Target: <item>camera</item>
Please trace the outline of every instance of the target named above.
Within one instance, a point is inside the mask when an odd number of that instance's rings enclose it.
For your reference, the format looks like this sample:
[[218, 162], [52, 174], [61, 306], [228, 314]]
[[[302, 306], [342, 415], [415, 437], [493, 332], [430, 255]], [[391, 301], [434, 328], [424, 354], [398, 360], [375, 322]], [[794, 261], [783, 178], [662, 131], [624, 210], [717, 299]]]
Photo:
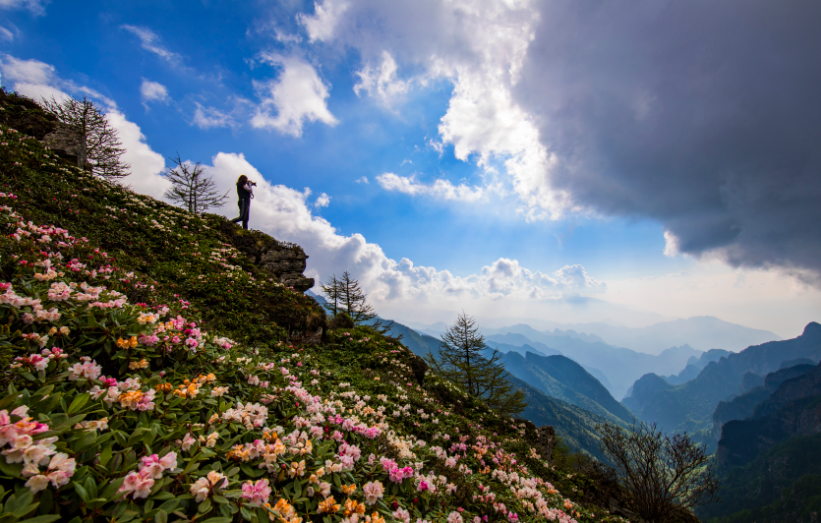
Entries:
[[251, 186], [256, 186], [257, 184], [258, 183], [249, 180], [247, 183]]

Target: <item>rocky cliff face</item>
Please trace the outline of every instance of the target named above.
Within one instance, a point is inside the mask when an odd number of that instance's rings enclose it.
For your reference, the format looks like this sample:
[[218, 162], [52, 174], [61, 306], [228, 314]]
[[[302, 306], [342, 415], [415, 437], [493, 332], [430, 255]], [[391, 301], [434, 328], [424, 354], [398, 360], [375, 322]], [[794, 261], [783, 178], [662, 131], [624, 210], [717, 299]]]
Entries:
[[821, 433], [821, 364], [802, 376], [784, 381], [768, 399], [756, 407], [752, 417], [742, 421], [730, 421], [724, 425], [721, 439], [718, 444], [717, 457], [721, 466], [743, 465], [760, 453], [779, 443], [795, 436], [807, 436]]
[[768, 374], [765, 378], [761, 378], [762, 385], [754, 388], [728, 402], [723, 401], [719, 403], [713, 415], [713, 435], [717, 441], [721, 439], [722, 426], [732, 420], [742, 420], [753, 415], [758, 405], [768, 400], [773, 393], [777, 391], [780, 385], [786, 381], [803, 375], [814, 369], [814, 365], [806, 365], [800, 364]]
[[221, 225], [221, 230], [231, 239], [231, 243], [239, 250], [254, 261], [254, 263], [276, 275], [280, 283], [303, 293], [314, 286], [314, 279], [305, 277], [303, 273], [306, 267], [307, 256], [300, 246], [285, 242], [281, 242], [259, 231], [245, 231], [226, 220]]

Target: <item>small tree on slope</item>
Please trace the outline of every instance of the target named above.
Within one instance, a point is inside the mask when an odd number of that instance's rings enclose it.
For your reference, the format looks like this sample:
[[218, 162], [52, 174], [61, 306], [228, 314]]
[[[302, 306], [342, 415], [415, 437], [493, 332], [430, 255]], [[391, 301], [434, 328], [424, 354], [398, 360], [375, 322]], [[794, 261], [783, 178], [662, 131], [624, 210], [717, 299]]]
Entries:
[[109, 180], [113, 180], [125, 177], [129, 174], [130, 165], [122, 161], [121, 157], [125, 151], [118, 137], [117, 132], [111, 125], [105, 115], [89, 100], [85, 98], [82, 101], [70, 98], [58, 102], [53, 97], [51, 101], [43, 100], [42, 104], [46, 111], [56, 116], [58, 120], [71, 128], [80, 137], [80, 142], [77, 157], [78, 166], [85, 169], [90, 167], [91, 172], [96, 175]]
[[167, 190], [164, 196], [171, 201], [180, 204], [190, 212], [197, 213], [203, 212], [212, 207], [219, 207], [227, 200], [227, 194], [220, 196], [216, 190], [216, 186], [211, 177], [203, 176], [203, 170], [199, 162], [192, 166], [182, 161], [178, 153], [176, 158], [170, 158], [177, 166], [162, 175], [172, 183], [172, 187]]
[[629, 432], [609, 423], [597, 426], [601, 439], [601, 449], [611, 461], [620, 479], [632, 494], [636, 510], [640, 516], [649, 522], [662, 523], [673, 520], [676, 513], [716, 501], [719, 482], [705, 447], [694, 442], [686, 434], [666, 435], [655, 424], [649, 425], [635, 420]]
[[514, 389], [507, 378], [508, 374], [499, 362], [502, 356], [500, 352], [494, 350], [487, 356], [488, 348], [473, 319], [463, 312], [443, 336], [438, 356], [428, 353], [425, 359], [438, 374], [460, 385], [471, 395], [481, 399], [490, 407], [505, 415], [517, 414], [523, 410], [527, 405], [523, 391]]

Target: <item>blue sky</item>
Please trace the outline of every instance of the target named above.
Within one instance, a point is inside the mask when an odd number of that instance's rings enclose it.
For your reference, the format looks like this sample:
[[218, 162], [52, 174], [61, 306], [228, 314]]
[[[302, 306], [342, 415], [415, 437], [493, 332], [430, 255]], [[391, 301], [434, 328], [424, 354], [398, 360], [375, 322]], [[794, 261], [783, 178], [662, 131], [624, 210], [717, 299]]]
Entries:
[[[758, 209], [739, 208], [725, 194], [754, 191], [761, 179], [727, 176], [727, 165], [682, 165], [682, 155], [662, 138], [668, 127], [687, 127], [663, 104], [676, 102], [664, 85], [665, 67], [648, 58], [644, 68], [600, 66], [601, 58], [568, 44], [562, 55], [554, 25], [582, 24], [578, 33], [595, 32], [595, 14], [535, 1], [390, 2], [325, 0], [316, 2], [78, 2], [7, 0], [0, 2], [0, 43], [3, 84], [31, 96], [88, 95], [104, 106], [121, 133], [134, 171], [129, 181], [136, 190], [162, 198], [163, 182], [157, 175], [175, 154], [202, 163], [226, 190], [241, 171], [265, 179], [252, 209], [251, 225], [306, 247], [310, 275], [321, 278], [348, 269], [361, 278], [380, 311], [406, 320], [447, 321], [461, 308], [483, 317], [547, 314], [545, 305], [581, 294], [650, 313], [644, 320], [596, 313], [567, 316], [568, 321], [603, 320], [645, 323], [655, 319], [708, 314], [790, 336], [819, 314], [818, 267], [807, 261], [819, 238], [795, 228], [794, 252], [760, 242], [774, 233], [751, 218]], [[610, 33], [612, 48], [632, 49], [630, 24], [651, 11], [646, 4]], [[695, 141], [685, 157], [711, 158]], [[806, 212], [793, 205], [789, 220], [807, 221]], [[728, 219], [745, 233], [733, 236], [723, 232]], [[640, 86], [618, 83], [637, 74], [647, 79]], [[578, 109], [582, 92], [596, 112]], [[617, 120], [626, 109], [633, 117], [628, 126]], [[234, 199], [218, 211], [235, 215]], [[763, 181], [775, 179], [780, 168], [770, 168]], [[703, 190], [688, 190], [690, 175]], [[702, 103], [714, 96], [693, 91]], [[702, 171], [716, 176], [700, 180]]]

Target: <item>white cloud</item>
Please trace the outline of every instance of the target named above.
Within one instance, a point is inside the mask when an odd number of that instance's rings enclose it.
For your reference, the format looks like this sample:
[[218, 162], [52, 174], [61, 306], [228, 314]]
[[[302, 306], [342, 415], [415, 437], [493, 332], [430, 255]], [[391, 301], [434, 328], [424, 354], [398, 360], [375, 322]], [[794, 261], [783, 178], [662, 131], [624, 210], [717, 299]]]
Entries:
[[355, 181], [356, 183], [369, 184], [369, 181], [367, 177], [365, 176], [363, 176], [356, 180]]
[[578, 210], [568, 194], [551, 187], [550, 176], [558, 161], [540, 141], [539, 131], [533, 116], [524, 111], [512, 98], [530, 43], [535, 37], [539, 17], [536, 2], [529, 0], [499, 0], [438, 2], [414, 0], [383, 2], [379, 0], [326, 0], [315, 5], [315, 15], [302, 15], [300, 19], [311, 40], [346, 45], [358, 50], [367, 66], [358, 72], [357, 92], [366, 91], [385, 102], [406, 91], [409, 85], [399, 80], [399, 63], [413, 68], [421, 85], [442, 79], [452, 82], [453, 90], [446, 114], [442, 117], [439, 128], [440, 141], [429, 140], [428, 144], [441, 153], [445, 144], [453, 144], [455, 157], [466, 162], [475, 159], [479, 166], [490, 172], [493, 164], [501, 162], [521, 203], [520, 209], [528, 219], [557, 218], [569, 210]]
[[216, 128], [221, 127], [231, 127], [237, 124], [232, 116], [213, 107], [206, 107], [196, 102], [197, 107], [194, 114], [193, 124], [202, 129]]
[[315, 14], [311, 16], [299, 14], [297, 18], [300, 23], [305, 27], [311, 41], [319, 40], [323, 41], [331, 38], [341, 15], [348, 9], [348, 3], [344, 1], [338, 1], [336, 2], [325, 2], [324, 4], [314, 3]]
[[3, 55], [0, 59], [0, 70], [5, 78], [12, 82], [14, 90], [37, 101], [54, 99], [58, 101], [70, 97], [69, 93], [79, 96], [86, 96], [102, 104], [109, 110], [116, 110], [116, 102], [87, 86], [79, 85], [70, 80], [64, 80], [56, 74], [54, 66], [37, 60], [21, 60], [9, 55]]
[[160, 83], [143, 79], [141, 84], [140, 91], [142, 99], [144, 103], [151, 102], [157, 102], [166, 103], [170, 100], [167, 89], [165, 86]]
[[[550, 275], [520, 267], [518, 261], [502, 258], [481, 269], [478, 273], [460, 277], [446, 270], [416, 266], [407, 257], [397, 261], [386, 256], [380, 246], [369, 242], [359, 233], [344, 237], [326, 220], [313, 214], [309, 203], [310, 189], [300, 191], [280, 185], [271, 185], [242, 154], [220, 152], [212, 158], [211, 165], [204, 165], [205, 173], [213, 178], [219, 187], [231, 188], [241, 173], [258, 182], [251, 206], [250, 226], [261, 230], [280, 240], [295, 242], [303, 247], [309, 256], [306, 274], [319, 280], [348, 269], [361, 283], [380, 312], [401, 309], [408, 311], [430, 309], [433, 305], [458, 310], [467, 302], [495, 307], [501, 300], [511, 304], [526, 302], [532, 305], [534, 300], [557, 299], [563, 296], [600, 291], [603, 285], [589, 278], [579, 278], [578, 273], [584, 274], [583, 268], [565, 267]], [[236, 202], [232, 200], [216, 211], [231, 219], [237, 215]], [[327, 196], [323, 193], [317, 200]]]
[[[323, 82], [312, 65], [297, 57], [285, 57], [277, 54], [263, 53], [261, 60], [275, 66], [281, 66], [282, 70], [278, 79], [267, 82], [254, 82], [262, 100], [251, 121], [253, 127], [275, 129], [282, 133], [297, 137], [301, 137], [304, 122], [320, 121], [334, 127], [338, 122], [328, 109], [326, 100], [329, 96], [328, 88]], [[275, 116], [271, 114], [271, 110], [276, 112]]]
[[322, 193], [316, 200], [314, 204], [315, 207], [319, 208], [328, 206], [331, 198], [326, 193]]
[[160, 40], [159, 36], [148, 28], [125, 24], [120, 27], [130, 32], [139, 38], [141, 42], [141, 47], [146, 50], [155, 54], [170, 64], [176, 66], [182, 65], [182, 57], [178, 54], [171, 51], [162, 46], [159, 42]]
[[670, 231], [664, 231], [665, 246], [663, 254], [668, 257], [674, 257], [681, 253], [679, 247], [680, 242], [679, 238], [675, 236], [675, 234]]
[[0, 26], [0, 39], [5, 40], [10, 42], [14, 40], [14, 33], [8, 29], [4, 27]]
[[26, 9], [37, 15], [43, 14], [45, 11], [45, 5], [49, 3], [49, 0], [0, 0], [0, 9]]
[[122, 160], [131, 166], [131, 174], [122, 180], [123, 184], [132, 188], [136, 192], [150, 195], [161, 200], [163, 195], [171, 185], [169, 181], [159, 174], [165, 170], [165, 161], [162, 155], [152, 150], [146, 142], [146, 138], [136, 123], [128, 121], [122, 112], [108, 112], [106, 116], [110, 123], [116, 130], [125, 150]]
[[399, 79], [397, 75], [398, 67], [393, 57], [386, 50], [382, 54], [382, 63], [377, 67], [367, 65], [355, 74], [359, 77], [359, 81], [353, 88], [358, 97], [362, 91], [366, 91], [369, 95], [378, 98], [383, 105], [390, 107], [403, 95], [409, 90], [410, 82]]
[[472, 187], [462, 184], [455, 186], [450, 181], [441, 179], [427, 185], [419, 182], [415, 176], [405, 177], [390, 173], [385, 173], [377, 176], [377, 181], [383, 189], [394, 191], [414, 196], [419, 195], [429, 196], [434, 199], [452, 201], [474, 202], [481, 199], [485, 196], [485, 190], [480, 187]]

